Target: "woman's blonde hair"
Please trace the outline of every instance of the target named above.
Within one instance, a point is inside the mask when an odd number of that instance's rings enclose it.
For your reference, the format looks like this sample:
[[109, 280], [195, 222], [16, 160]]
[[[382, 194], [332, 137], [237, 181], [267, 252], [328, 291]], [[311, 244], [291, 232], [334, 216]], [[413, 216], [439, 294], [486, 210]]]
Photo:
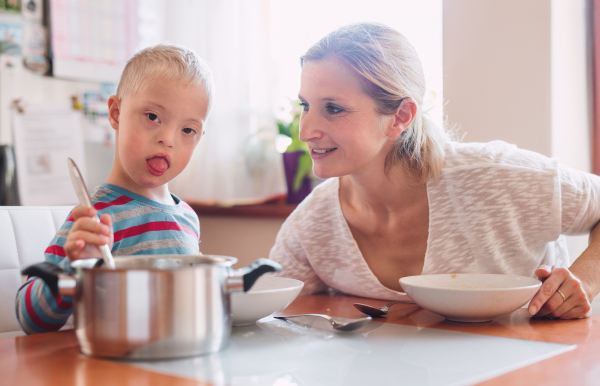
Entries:
[[192, 51], [180, 46], [165, 44], [159, 44], [138, 51], [129, 59], [123, 71], [117, 90], [117, 97], [121, 99], [142, 91], [151, 81], [159, 78], [171, 81], [180, 81], [202, 86], [208, 98], [208, 112], [212, 104], [214, 89], [212, 75], [208, 64]]
[[411, 125], [400, 135], [394, 147], [387, 156], [385, 164], [386, 173], [396, 162], [402, 162], [415, 177], [418, 182], [424, 182], [433, 177], [437, 182], [444, 160], [444, 145], [450, 139], [445, 131], [437, 127], [423, 110], [423, 100], [426, 88], [425, 80], [421, 63], [415, 49], [403, 35], [391, 28], [378, 23], [358, 23], [342, 27], [330, 33], [310, 48], [301, 58], [302, 65], [307, 61], [334, 58], [341, 61], [357, 74], [366, 94], [375, 101], [378, 112], [383, 115], [396, 114], [404, 98], [410, 98], [416, 104], [417, 110]]

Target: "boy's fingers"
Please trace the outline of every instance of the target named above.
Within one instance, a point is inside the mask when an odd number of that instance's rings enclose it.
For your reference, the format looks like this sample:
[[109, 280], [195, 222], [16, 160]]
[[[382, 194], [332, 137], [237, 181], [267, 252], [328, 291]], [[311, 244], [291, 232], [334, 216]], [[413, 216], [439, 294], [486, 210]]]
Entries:
[[112, 226], [112, 221], [110, 215], [106, 214], [105, 214], [100, 217], [100, 221], [104, 224], [110, 227]]
[[109, 237], [95, 233], [83, 231], [77, 231], [72, 233], [72, 238], [73, 242], [78, 241], [82, 241], [84, 244], [103, 245], [109, 243]]
[[74, 260], [80, 259], [81, 257], [82, 252], [85, 247], [85, 242], [82, 240], [67, 240], [67, 241], [64, 246], [64, 249], [67, 255], [71, 261]]
[[77, 220], [71, 229], [71, 231], [85, 231], [89, 232], [102, 234], [108, 236], [109, 236], [111, 232], [111, 226], [104, 223], [100, 223], [89, 217], [84, 217]]
[[67, 240], [64, 246], [65, 251], [74, 252], [83, 249], [85, 246], [85, 242], [82, 240]]
[[85, 206], [77, 206], [72, 210], [72, 214], [75, 220], [76, 220], [83, 217], [93, 217], [96, 213], [96, 209]]

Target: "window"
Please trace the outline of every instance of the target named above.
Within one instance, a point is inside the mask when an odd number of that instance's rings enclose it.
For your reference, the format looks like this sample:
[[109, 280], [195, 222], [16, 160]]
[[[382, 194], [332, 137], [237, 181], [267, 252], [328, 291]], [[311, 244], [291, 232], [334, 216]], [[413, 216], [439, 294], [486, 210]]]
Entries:
[[300, 58], [311, 46], [328, 33], [344, 25], [352, 23], [370, 21], [383, 23], [397, 30], [408, 38], [416, 49], [422, 61], [427, 82], [428, 90], [425, 100], [431, 109], [429, 114], [437, 125], [442, 125], [442, 0], [374, 0], [366, 2], [362, 0], [327, 1], [319, 0], [305, 0], [299, 3], [286, 0], [271, 0], [270, 11], [270, 45], [275, 75], [274, 93], [277, 100], [288, 98], [296, 99], [300, 85]]
[[592, 170], [594, 174], [600, 175], [600, 0], [594, 0], [592, 7], [593, 11], [592, 21], [593, 35], [593, 84], [592, 88], [593, 112], [592, 160]]
[[[442, 0], [372, 0], [368, 2], [356, 0], [307, 0], [300, 2], [288, 0], [174, 0], [166, 11], [165, 36], [168, 41], [188, 46], [210, 63], [215, 77], [216, 96], [207, 127], [207, 132], [187, 169], [169, 185], [172, 191], [185, 200], [193, 202], [248, 203], [285, 193], [285, 182], [281, 156], [275, 151], [276, 119], [282, 105], [297, 98], [300, 74], [299, 57], [313, 44], [335, 28], [352, 22], [371, 21], [384, 23], [403, 33], [412, 43], [421, 57], [428, 85], [428, 93], [425, 99], [430, 109], [430, 115], [437, 124], [442, 125]], [[264, 150], [272, 144], [273, 151]]]

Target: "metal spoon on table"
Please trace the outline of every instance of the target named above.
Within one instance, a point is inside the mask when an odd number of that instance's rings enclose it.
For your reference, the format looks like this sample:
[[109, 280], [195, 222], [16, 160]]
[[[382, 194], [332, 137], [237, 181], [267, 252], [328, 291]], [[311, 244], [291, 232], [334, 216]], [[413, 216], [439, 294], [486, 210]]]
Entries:
[[[70, 158], [68, 158], [68, 168], [71, 179], [72, 182], [81, 205], [93, 208], [93, 206], [84, 182], [83, 177], [74, 161]], [[99, 247], [105, 266], [111, 269], [115, 269], [115, 265], [113, 257], [109, 247], [106, 244]], [[101, 222], [96, 214], [94, 218], [97, 222]]]
[[379, 308], [364, 304], [360, 303], [354, 303], [354, 307], [358, 309], [361, 312], [370, 316], [375, 317], [385, 316], [389, 312], [389, 308], [394, 305], [400, 303], [410, 303], [414, 304], [414, 301], [410, 300], [403, 300], [401, 301], [395, 301], [388, 303], [383, 306]]
[[353, 331], [358, 329], [362, 327], [372, 321], [372, 318], [368, 316], [363, 318], [355, 319], [344, 318], [338, 317], [332, 317], [327, 315], [321, 314], [299, 314], [301, 315], [279, 316], [275, 316], [274, 318], [282, 320], [295, 319], [294, 321], [297, 321], [301, 324], [310, 324], [311, 319], [320, 318], [327, 320], [330, 324], [333, 329], [341, 331]]

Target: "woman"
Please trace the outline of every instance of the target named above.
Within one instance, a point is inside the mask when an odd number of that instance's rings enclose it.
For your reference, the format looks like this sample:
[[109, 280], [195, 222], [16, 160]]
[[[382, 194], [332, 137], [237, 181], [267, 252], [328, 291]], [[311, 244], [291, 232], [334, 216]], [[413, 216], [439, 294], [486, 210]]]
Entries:
[[[381, 24], [363, 23], [346, 26], [333, 32], [311, 47], [301, 60], [302, 68], [300, 99], [303, 109], [299, 136], [310, 148], [315, 176], [328, 179], [303, 201], [282, 226], [270, 256], [284, 266], [281, 275], [305, 281], [304, 293], [318, 292], [331, 287], [352, 295], [384, 299], [403, 299], [398, 279], [410, 275], [444, 273], [492, 273], [537, 276], [545, 282], [529, 305], [531, 315], [568, 319], [590, 317], [590, 302], [600, 290], [600, 249], [597, 224], [600, 219], [600, 177], [569, 169], [546, 157], [499, 141], [484, 143], [455, 143], [431, 122], [422, 108], [425, 83], [420, 61], [413, 47], [401, 34]], [[590, 247], [570, 266], [563, 234], [580, 234], [591, 231]]]

